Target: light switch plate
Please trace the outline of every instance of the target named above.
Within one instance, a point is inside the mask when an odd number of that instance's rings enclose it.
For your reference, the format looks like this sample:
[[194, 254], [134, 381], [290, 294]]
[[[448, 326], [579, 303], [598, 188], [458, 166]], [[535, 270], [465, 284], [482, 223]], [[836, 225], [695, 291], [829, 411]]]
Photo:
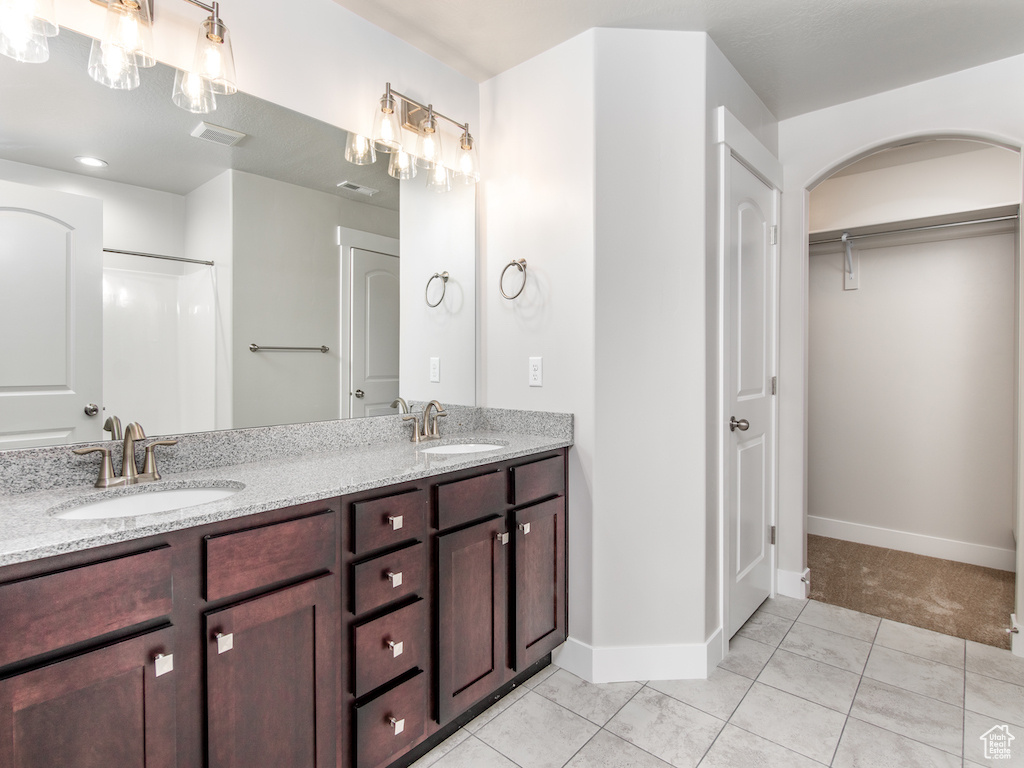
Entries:
[[430, 357], [430, 383], [440, 383], [440, 361], [439, 357]]
[[543, 370], [542, 357], [529, 357], [529, 387], [539, 387], [543, 386]]

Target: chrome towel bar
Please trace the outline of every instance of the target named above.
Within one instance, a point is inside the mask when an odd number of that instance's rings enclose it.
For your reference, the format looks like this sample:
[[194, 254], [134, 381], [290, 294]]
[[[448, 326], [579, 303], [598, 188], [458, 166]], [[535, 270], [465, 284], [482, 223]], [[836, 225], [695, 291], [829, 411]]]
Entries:
[[248, 346], [251, 352], [268, 351], [277, 351], [281, 350], [290, 351], [318, 351], [322, 353], [328, 353], [330, 348], [327, 346], [311, 347], [289, 346], [262, 346], [252, 343]]

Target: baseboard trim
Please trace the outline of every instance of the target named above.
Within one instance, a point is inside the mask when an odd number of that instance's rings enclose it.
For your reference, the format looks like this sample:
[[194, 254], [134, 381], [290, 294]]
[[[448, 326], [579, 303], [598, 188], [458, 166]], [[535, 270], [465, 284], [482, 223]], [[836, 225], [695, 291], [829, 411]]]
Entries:
[[815, 516], [807, 515], [807, 533], [848, 541], [887, 548], [1012, 572], [1016, 567], [1016, 552], [1012, 550], [964, 542]]
[[648, 680], [705, 679], [721, 660], [723, 646], [720, 627], [705, 643], [648, 646], [594, 647], [571, 637], [552, 653], [552, 663], [591, 683], [604, 683]]
[[786, 571], [781, 569], [777, 569], [777, 577], [776, 592], [781, 595], [798, 599], [804, 599], [809, 596], [810, 588], [810, 569], [805, 569], [801, 572]]

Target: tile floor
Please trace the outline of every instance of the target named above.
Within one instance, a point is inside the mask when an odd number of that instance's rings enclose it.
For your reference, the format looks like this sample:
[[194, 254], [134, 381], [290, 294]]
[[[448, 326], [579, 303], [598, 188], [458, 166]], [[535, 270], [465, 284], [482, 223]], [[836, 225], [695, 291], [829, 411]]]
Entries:
[[[839, 768], [973, 768], [992, 765], [1024, 767], [1024, 660], [1005, 651], [822, 603], [781, 598], [768, 599], [732, 640], [728, 656], [707, 680], [634, 682], [592, 685], [553, 665], [546, 668], [414, 764], [413, 768], [614, 768], [810, 768], [827, 764]], [[1012, 738], [1009, 759], [987, 759], [981, 735], [998, 725], [1008, 725]]]

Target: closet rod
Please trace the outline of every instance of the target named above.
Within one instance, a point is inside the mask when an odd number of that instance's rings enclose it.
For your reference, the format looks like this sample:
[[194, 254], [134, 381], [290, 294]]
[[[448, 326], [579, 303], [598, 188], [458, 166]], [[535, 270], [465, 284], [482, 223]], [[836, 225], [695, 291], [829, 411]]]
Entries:
[[103, 252], [108, 253], [128, 255], [172, 261], [214, 266], [214, 261], [200, 260], [173, 256], [121, 250], [104, 248]]
[[[861, 234], [862, 235], [848, 235], [846, 240], [855, 240], [864, 238], [940, 229], [1013, 220], [1018, 219], [1018, 214], [1007, 215], [988, 218], [913, 227]], [[810, 244], [815, 245], [844, 242], [842, 237], [823, 240], [817, 240], [811, 239]]]

